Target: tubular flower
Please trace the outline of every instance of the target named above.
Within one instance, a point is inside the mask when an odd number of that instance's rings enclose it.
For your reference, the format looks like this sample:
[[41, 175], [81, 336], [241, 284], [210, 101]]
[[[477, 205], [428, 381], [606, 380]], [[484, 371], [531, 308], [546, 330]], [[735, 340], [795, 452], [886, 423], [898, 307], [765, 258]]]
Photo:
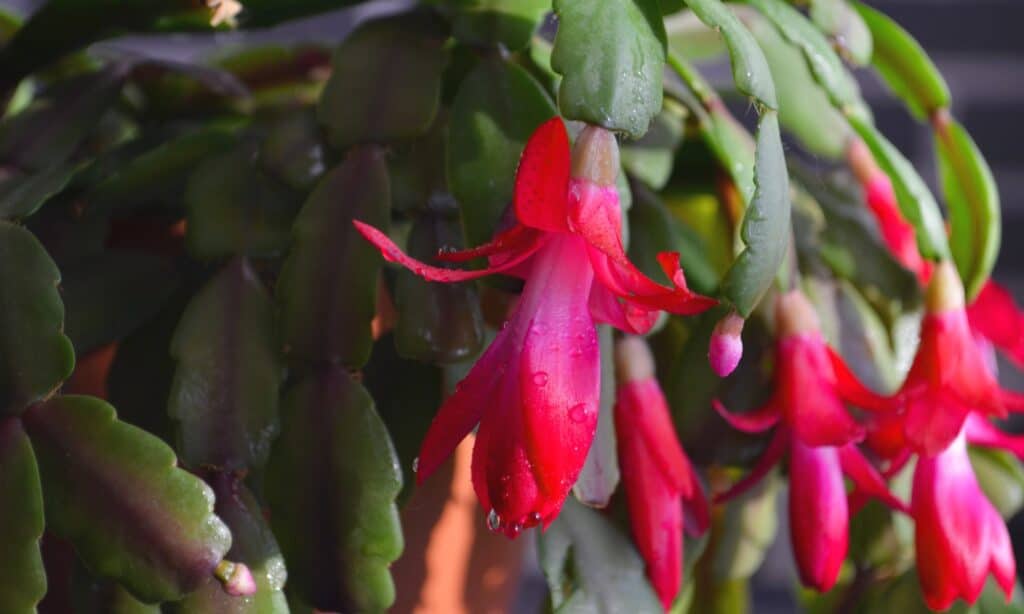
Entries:
[[1001, 389], [972, 335], [964, 305], [963, 287], [952, 263], [944, 262], [937, 265], [926, 294], [926, 313], [922, 322], [921, 339], [914, 361], [898, 396], [904, 412], [903, 422], [904, 436], [913, 451], [926, 455], [935, 455], [946, 449], [956, 437], [970, 412], [975, 411], [985, 416], [1006, 417], [1008, 409], [1024, 409], [1024, 395]]
[[894, 406], [889, 400], [871, 391], [859, 382], [842, 360], [825, 342], [821, 335], [813, 308], [799, 291], [792, 291], [777, 298], [775, 309], [778, 333], [775, 393], [764, 406], [746, 414], [732, 414], [715, 401], [716, 409], [734, 427], [745, 432], [761, 432], [777, 425], [770, 444], [749, 475], [716, 499], [723, 500], [742, 492], [765, 476], [789, 449], [790, 456], [790, 479], [789, 504], [792, 544], [802, 582], [820, 591], [829, 590], [836, 582], [848, 545], [849, 505], [844, 484], [844, 475], [850, 478], [859, 497], [873, 496], [898, 509], [904, 509], [904, 505], [890, 494], [882, 477], [854, 445], [865, 437], [865, 430], [847, 413], [846, 402], [873, 411], [888, 411]]
[[561, 118], [553, 118], [538, 128], [527, 143], [516, 175], [514, 201], [516, 224], [482, 247], [438, 256], [452, 262], [487, 256], [490, 267], [480, 270], [457, 270], [435, 267], [408, 257], [379, 230], [355, 221], [358, 230], [390, 260], [431, 281], [456, 282], [500, 272], [525, 278], [524, 291], [508, 322], [436, 415], [421, 447], [416, 478], [421, 483], [439, 467], [466, 435], [479, 423], [472, 463], [473, 486], [491, 527], [513, 538], [524, 528], [553, 522], [584, 463], [596, 429], [600, 371], [595, 322], [607, 322], [632, 333], [648, 331], [661, 309], [680, 314], [697, 314], [716, 302], [688, 291], [677, 254], [663, 253], [658, 257], [674, 286], [666, 288], [643, 275], [626, 257], [621, 240], [621, 215], [615, 180], [618, 169], [618, 149], [612, 133], [590, 126], [579, 135], [572, 164], [568, 136]]
[[847, 153], [849, 163], [864, 191], [867, 204], [877, 223], [885, 244], [898, 262], [915, 274], [922, 285], [926, 284], [931, 277], [933, 266], [929, 261], [923, 259], [918, 251], [914, 228], [902, 215], [891, 181], [888, 176], [878, 165], [865, 143], [859, 139], [853, 139]]
[[1024, 369], [1024, 314], [1006, 289], [990, 279], [984, 285], [972, 304], [967, 307], [968, 320], [972, 329], [1001, 350], [1019, 368]]
[[615, 416], [619, 460], [630, 514], [633, 538], [647, 565], [647, 574], [667, 612], [678, 593], [682, 582], [684, 525], [689, 534], [702, 534], [710, 524], [708, 504], [698, 479], [676, 436], [666, 400], [654, 376], [653, 358], [645, 342], [640, 337], [628, 337], [619, 342], [616, 353], [619, 380]]
[[992, 574], [1009, 599], [1015, 582], [1015, 560], [1007, 529], [1001, 516], [988, 500], [978, 485], [967, 451], [967, 442], [1021, 448], [1020, 443], [1003, 434], [977, 415], [972, 415], [947, 448], [934, 456], [920, 456], [915, 469], [912, 489], [911, 512], [915, 522], [915, 545], [919, 579], [927, 605], [934, 610], [946, 610], [959, 596], [969, 603], [974, 602], [981, 593], [988, 575]]

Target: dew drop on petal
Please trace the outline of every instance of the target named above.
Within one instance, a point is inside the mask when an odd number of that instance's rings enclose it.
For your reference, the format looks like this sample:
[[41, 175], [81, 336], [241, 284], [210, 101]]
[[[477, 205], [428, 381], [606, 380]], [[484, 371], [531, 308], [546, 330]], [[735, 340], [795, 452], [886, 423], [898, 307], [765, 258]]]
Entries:
[[418, 473], [419, 461], [419, 457], [415, 457], [412, 464], [412, 469], [413, 473]]
[[541, 514], [535, 511], [530, 513], [527, 517], [527, 525], [532, 526], [540, 523], [541, 519]]
[[569, 412], [569, 416], [572, 421], [578, 423], [584, 422], [587, 418], [587, 409], [586, 404], [582, 403], [572, 407]]
[[542, 371], [538, 371], [533, 374], [533, 381], [536, 386], [542, 387], [546, 385], [548, 381], [548, 374]]
[[518, 523], [513, 523], [506, 528], [506, 532], [509, 537], [514, 538], [521, 532], [523, 527]]
[[500, 517], [496, 511], [493, 507], [488, 514], [487, 519], [487, 526], [490, 531], [495, 532], [500, 530], [502, 525]]

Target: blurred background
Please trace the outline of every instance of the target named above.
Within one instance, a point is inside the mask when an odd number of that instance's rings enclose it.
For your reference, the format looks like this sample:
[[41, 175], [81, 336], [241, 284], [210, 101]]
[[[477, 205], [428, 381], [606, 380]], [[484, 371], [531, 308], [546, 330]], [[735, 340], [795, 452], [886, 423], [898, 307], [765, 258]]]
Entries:
[[[913, 34], [938, 65], [952, 91], [955, 113], [981, 148], [993, 170], [1002, 198], [1003, 242], [994, 277], [1012, 290], [1018, 300], [1024, 300], [1024, 239], [1024, 194], [1024, 120], [1024, 38], [1019, 31], [1024, 19], [1024, 3], [1019, 0], [868, 0], [868, 4], [885, 12]], [[396, 11], [413, 3], [408, 0], [375, 0], [356, 7], [256, 32], [123, 37], [96, 46], [183, 61], [197, 60], [215, 50], [270, 42], [321, 41], [336, 44], [364, 18]], [[892, 98], [872, 75], [861, 74], [861, 85], [880, 128], [913, 163], [935, 190], [935, 162], [929, 128], [913, 120], [900, 102]], [[794, 595], [795, 578], [786, 529], [782, 527], [767, 559], [753, 581], [753, 613], [780, 614], [799, 611]], [[546, 585], [536, 564], [532, 540], [525, 540], [527, 564], [508, 611], [518, 614], [546, 611]], [[702, 67], [716, 88], [728, 88], [731, 82], [727, 64]], [[0, 0], [0, 7], [27, 16], [42, 2], [38, 0]], [[1008, 387], [1024, 390], [1024, 377], [1007, 364], [1001, 362], [1001, 378]], [[1024, 517], [1018, 516], [1011, 525], [1018, 560], [1024, 560]], [[753, 120], [753, 110], [740, 105], [734, 110], [747, 120]], [[785, 521], [785, 495], [781, 495], [779, 518]]]

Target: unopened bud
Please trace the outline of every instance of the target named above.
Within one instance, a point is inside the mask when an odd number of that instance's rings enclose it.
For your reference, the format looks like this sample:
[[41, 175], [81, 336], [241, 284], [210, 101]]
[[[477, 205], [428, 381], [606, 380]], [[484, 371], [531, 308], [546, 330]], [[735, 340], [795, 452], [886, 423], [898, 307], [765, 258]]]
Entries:
[[799, 290], [794, 290], [778, 295], [775, 306], [775, 316], [778, 335], [783, 337], [818, 331], [820, 326], [816, 312], [806, 296]]
[[725, 377], [733, 372], [742, 358], [743, 344], [741, 335], [745, 320], [733, 311], [719, 321], [716, 325], [710, 341], [708, 357], [712, 368], [719, 377]]
[[639, 336], [626, 336], [619, 340], [615, 347], [615, 363], [617, 378], [620, 383], [648, 380], [655, 378], [655, 364], [653, 356], [644, 338]]
[[929, 313], [939, 313], [963, 308], [965, 304], [964, 289], [958, 273], [953, 263], [949, 259], [936, 264], [931, 280], [926, 292], [926, 308]]
[[572, 172], [572, 177], [580, 179], [586, 179], [599, 186], [614, 186], [619, 170], [619, 150], [615, 135], [606, 129], [592, 125], [587, 125], [577, 137], [573, 151]]
[[257, 590], [256, 582], [249, 568], [243, 563], [239, 563], [223, 560], [217, 566], [214, 571], [214, 575], [222, 584], [224, 589], [229, 595], [236, 596], [246, 596], [254, 594]]

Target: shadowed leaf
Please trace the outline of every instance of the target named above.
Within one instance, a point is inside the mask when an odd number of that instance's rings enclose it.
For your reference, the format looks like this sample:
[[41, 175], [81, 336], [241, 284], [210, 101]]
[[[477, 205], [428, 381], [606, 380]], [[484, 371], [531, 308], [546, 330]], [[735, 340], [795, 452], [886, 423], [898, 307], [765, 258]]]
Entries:
[[43, 506], [38, 469], [31, 445], [17, 418], [0, 419], [0, 534], [3, 544], [0, 554], [0, 610], [7, 614], [27, 614], [36, 612], [36, 605], [46, 593], [47, 581], [39, 546], [44, 527]]

